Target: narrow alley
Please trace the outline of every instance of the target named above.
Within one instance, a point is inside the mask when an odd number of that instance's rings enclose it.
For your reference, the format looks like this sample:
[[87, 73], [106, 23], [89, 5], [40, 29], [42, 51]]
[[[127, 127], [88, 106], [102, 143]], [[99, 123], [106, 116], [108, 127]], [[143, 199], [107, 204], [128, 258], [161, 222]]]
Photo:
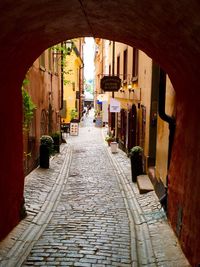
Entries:
[[49, 169], [37, 168], [26, 177], [24, 194], [28, 216], [0, 243], [0, 267], [19, 266], [83, 266], [87, 267], [94, 266], [144, 266], [183, 267], [190, 266], [182, 253], [177, 240], [167, 221], [165, 214], [158, 201], [153, 191], [146, 194], [140, 195], [136, 184], [132, 183], [129, 159], [125, 153], [119, 150], [117, 154], [112, 154], [104, 139], [106, 128], [98, 128], [93, 125], [93, 118], [92, 114], [81, 122], [78, 136], [67, 136], [67, 144], [62, 144], [61, 152], [52, 158]]

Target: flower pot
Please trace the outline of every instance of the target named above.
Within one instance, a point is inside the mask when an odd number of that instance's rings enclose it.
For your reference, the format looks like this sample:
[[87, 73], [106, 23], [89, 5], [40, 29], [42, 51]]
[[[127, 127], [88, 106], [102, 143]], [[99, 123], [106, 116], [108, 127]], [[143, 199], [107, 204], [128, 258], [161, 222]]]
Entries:
[[43, 144], [41, 144], [40, 147], [40, 167], [43, 168], [49, 168], [49, 149], [47, 145]]
[[118, 145], [118, 143], [117, 142], [113, 142], [113, 140], [110, 144], [112, 154], [113, 153], [117, 153]]
[[130, 156], [131, 164], [131, 165], [132, 181], [135, 182], [137, 181], [137, 176], [143, 174], [143, 168], [142, 157], [141, 153], [134, 153], [134, 154]]

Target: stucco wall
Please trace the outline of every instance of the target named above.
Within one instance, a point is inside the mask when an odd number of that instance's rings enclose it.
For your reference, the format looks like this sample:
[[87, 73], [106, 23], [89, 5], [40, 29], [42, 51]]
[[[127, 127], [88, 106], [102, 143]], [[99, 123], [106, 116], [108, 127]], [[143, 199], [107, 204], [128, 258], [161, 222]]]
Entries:
[[[140, 51], [139, 52], [139, 62], [138, 81], [138, 87], [141, 88], [141, 105], [143, 105], [146, 109], [146, 118], [145, 131], [144, 150], [144, 154], [146, 158], [149, 156], [149, 141], [150, 143], [149, 136], [150, 118], [151, 92], [152, 72], [152, 59], [147, 56], [144, 52]], [[141, 108], [140, 110], [140, 119], [142, 115], [141, 112]], [[141, 124], [140, 127], [141, 129]]]
[[66, 56], [66, 64], [64, 68], [64, 73], [65, 71], [64, 78], [65, 82], [64, 89], [64, 100], [66, 100], [66, 104], [67, 108], [66, 111], [66, 115], [65, 119], [63, 116], [62, 121], [66, 121], [64, 122], [69, 123], [71, 119], [71, 115], [70, 114], [71, 110], [75, 109], [75, 107], [78, 113], [79, 111], [79, 103], [77, 98], [77, 102], [78, 106], [77, 109], [75, 105], [76, 97], [76, 91], [78, 91], [80, 90], [79, 83], [79, 68], [81, 67], [81, 63], [79, 59], [77, 57], [74, 51], [72, 50], [71, 54]]
[[[160, 119], [158, 115], [157, 134], [156, 155], [156, 166], [155, 170], [156, 178], [161, 180], [162, 181], [165, 186], [166, 184], [166, 179], [168, 171], [168, 156], [169, 136], [169, 124]], [[165, 111], [167, 115], [171, 116], [175, 116], [175, 92], [173, 87], [170, 81], [169, 77], [167, 77], [166, 84], [166, 98]]]

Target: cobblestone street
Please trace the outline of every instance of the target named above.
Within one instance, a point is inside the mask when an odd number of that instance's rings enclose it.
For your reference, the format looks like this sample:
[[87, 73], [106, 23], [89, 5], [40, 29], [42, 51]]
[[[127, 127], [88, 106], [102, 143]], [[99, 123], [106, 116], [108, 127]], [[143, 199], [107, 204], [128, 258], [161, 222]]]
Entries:
[[117, 154], [112, 154], [104, 139], [106, 128], [97, 128], [93, 126], [92, 116], [80, 123], [79, 136], [67, 136], [67, 144], [62, 144], [61, 153], [52, 158], [49, 170], [38, 168], [26, 177], [25, 188], [25, 198], [28, 215], [8, 236], [5, 240], [0, 243], [0, 267], [19, 266], [78, 266], [82, 267], [125, 266], [144, 266], [183, 267], [190, 266], [182, 253], [176, 238], [168, 223], [164, 212], [159, 203], [154, 191], [140, 195], [136, 184], [132, 184], [129, 158], [120, 149]]

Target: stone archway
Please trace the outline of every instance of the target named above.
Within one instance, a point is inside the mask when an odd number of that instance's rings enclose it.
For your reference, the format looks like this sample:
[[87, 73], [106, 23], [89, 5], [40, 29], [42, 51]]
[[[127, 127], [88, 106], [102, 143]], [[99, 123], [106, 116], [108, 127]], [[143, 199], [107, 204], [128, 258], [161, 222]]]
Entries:
[[1, 147], [2, 159], [0, 163], [0, 238], [4, 237], [20, 219], [19, 214], [20, 207], [23, 200], [23, 182], [21, 117], [21, 97], [19, 87], [28, 68], [37, 57], [48, 47], [63, 40], [83, 36], [93, 36], [123, 42], [137, 47], [145, 52], [164, 68], [169, 75], [177, 94], [177, 124], [170, 168], [169, 187], [169, 218], [174, 230], [176, 226], [180, 208], [182, 211], [182, 228], [179, 238], [183, 248], [193, 265], [200, 263], [200, 241], [196, 237], [200, 236], [199, 224], [200, 218], [195, 215], [200, 214], [199, 198], [200, 182], [200, 144], [199, 140], [200, 130], [198, 115], [200, 111], [199, 98], [199, 70], [198, 66], [200, 55], [200, 24], [199, 15], [200, 5], [197, 0], [182, 0], [178, 1], [170, 0], [135, 1], [131, 0], [105, 0], [101, 1], [89, 0], [74, 0], [70, 2], [63, 0], [59, 1], [51, 0], [42, 1], [38, 0], [32, 1], [22, 1], [7, 0], [0, 2], [0, 23], [1, 27], [0, 40], [0, 63], [1, 92], [0, 109]]

